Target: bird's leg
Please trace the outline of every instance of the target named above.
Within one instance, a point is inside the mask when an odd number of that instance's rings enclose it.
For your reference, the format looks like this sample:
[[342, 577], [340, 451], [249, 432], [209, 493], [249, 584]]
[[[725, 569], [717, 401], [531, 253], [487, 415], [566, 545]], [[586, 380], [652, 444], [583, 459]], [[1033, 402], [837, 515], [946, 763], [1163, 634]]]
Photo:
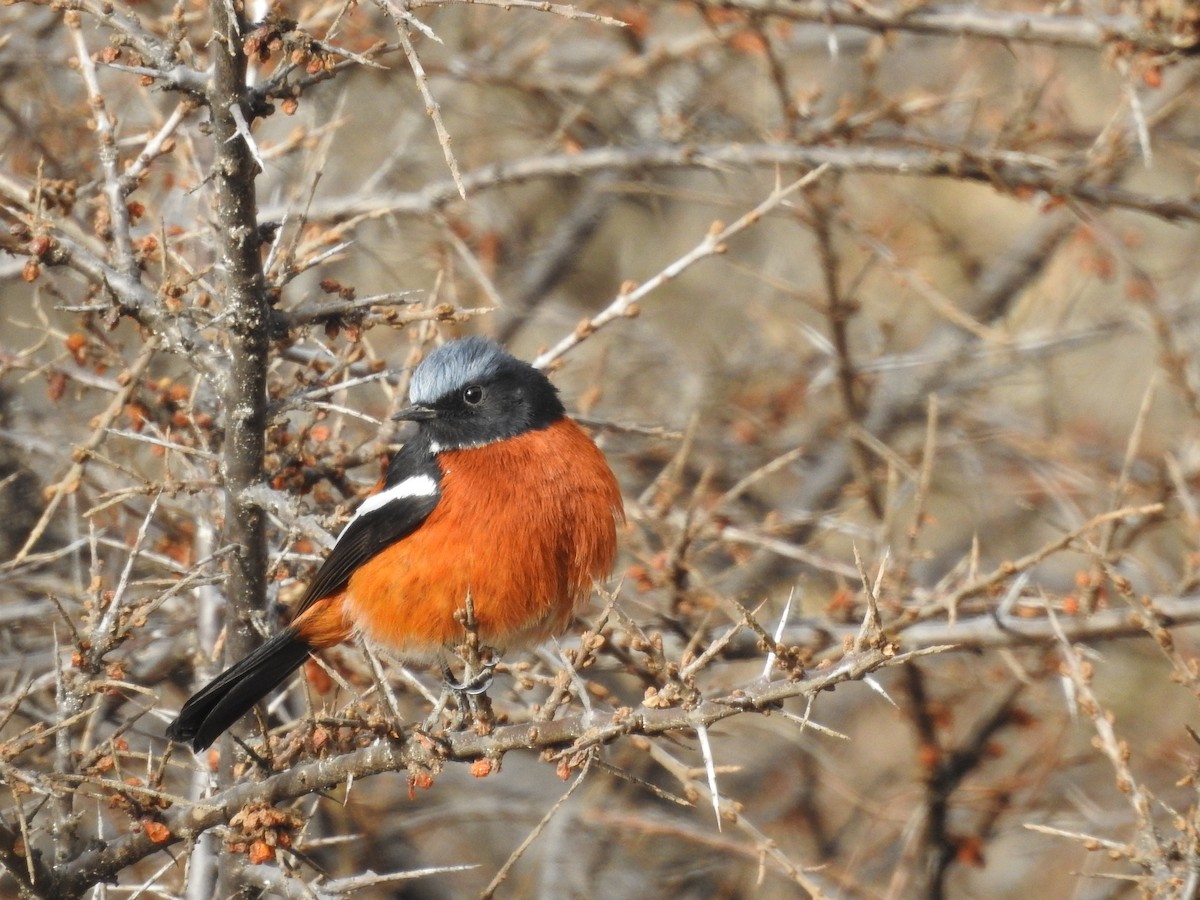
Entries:
[[491, 700], [486, 692], [486, 688], [491, 682], [491, 669], [479, 674], [487, 680], [483, 687], [460, 694], [461, 699], [465, 699], [473, 725], [474, 730], [479, 734], [484, 735], [489, 734], [493, 731], [495, 720]]
[[480, 733], [490, 733], [493, 718], [490, 701], [486, 693], [491, 684], [497, 661], [490, 654], [490, 648], [483, 648], [489, 651], [488, 659], [480, 664], [480, 671], [474, 672], [464, 658], [464, 677], [458, 682], [450, 665], [444, 658], [441, 662], [443, 681], [442, 693], [425, 723], [426, 730], [433, 729], [453, 698], [456, 712], [449, 725], [449, 730], [459, 730], [464, 726], [468, 717], [475, 722], [477, 729], [486, 729]]
[[[457, 648], [457, 654], [463, 663], [463, 678], [456, 682], [448, 664], [443, 659], [443, 677], [446, 688], [454, 694], [459, 712], [464, 720], [468, 714], [476, 730], [484, 734], [491, 732], [494, 722], [490, 700], [485, 693], [493, 681], [493, 673], [498, 661], [498, 654], [494, 649], [480, 643], [472, 596], [468, 590], [464, 610], [455, 614], [466, 632], [463, 644]], [[460, 727], [466, 722], [458, 721], [455, 726]]]

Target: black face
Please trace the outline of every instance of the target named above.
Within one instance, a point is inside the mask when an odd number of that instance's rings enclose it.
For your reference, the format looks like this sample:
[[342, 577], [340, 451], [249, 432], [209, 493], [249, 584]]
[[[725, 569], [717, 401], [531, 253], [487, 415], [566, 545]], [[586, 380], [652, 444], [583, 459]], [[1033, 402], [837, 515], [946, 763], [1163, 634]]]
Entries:
[[414, 405], [396, 417], [419, 422], [421, 434], [438, 449], [453, 449], [484, 445], [548, 426], [563, 416], [564, 409], [553, 386], [541, 372], [509, 355], [492, 342], [477, 337], [444, 345], [428, 357], [414, 374], [410, 395]]

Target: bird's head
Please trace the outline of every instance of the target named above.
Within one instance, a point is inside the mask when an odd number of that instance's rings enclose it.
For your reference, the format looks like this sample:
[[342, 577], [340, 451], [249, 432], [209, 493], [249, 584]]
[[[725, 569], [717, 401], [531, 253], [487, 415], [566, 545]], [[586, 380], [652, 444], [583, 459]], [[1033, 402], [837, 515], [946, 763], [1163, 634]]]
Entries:
[[449, 342], [433, 350], [414, 371], [409, 390], [410, 406], [395, 415], [395, 419], [416, 422], [421, 433], [427, 437], [435, 451], [478, 447], [549, 426], [565, 414], [555, 388], [542, 372], [510, 355], [490, 339], [476, 336]]

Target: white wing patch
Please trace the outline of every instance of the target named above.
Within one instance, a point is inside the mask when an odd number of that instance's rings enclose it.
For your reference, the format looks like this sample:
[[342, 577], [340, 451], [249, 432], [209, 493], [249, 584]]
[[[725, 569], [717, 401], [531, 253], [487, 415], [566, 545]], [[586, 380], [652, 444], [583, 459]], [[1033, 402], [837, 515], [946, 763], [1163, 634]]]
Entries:
[[360, 518], [385, 506], [394, 501], [410, 498], [435, 496], [438, 492], [438, 485], [434, 478], [426, 473], [409, 477], [391, 487], [370, 496], [359, 506], [354, 515], [340, 534], [344, 535], [349, 527]]

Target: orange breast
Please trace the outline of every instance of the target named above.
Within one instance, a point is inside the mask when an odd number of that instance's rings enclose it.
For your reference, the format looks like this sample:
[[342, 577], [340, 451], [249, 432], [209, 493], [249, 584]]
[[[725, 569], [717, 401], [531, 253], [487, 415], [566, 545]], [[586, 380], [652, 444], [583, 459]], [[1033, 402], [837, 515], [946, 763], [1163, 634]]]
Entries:
[[550, 427], [479, 448], [443, 452], [438, 458], [443, 473], [439, 503], [417, 531], [371, 559], [351, 577], [343, 602], [346, 619], [371, 638], [410, 656], [428, 656], [463, 639], [463, 630], [453, 617], [471, 594], [482, 642], [502, 648], [535, 642], [563, 631], [595, 581], [610, 573], [616, 551], [616, 520], [623, 516], [619, 487], [601, 452], [574, 422], [564, 418]]

